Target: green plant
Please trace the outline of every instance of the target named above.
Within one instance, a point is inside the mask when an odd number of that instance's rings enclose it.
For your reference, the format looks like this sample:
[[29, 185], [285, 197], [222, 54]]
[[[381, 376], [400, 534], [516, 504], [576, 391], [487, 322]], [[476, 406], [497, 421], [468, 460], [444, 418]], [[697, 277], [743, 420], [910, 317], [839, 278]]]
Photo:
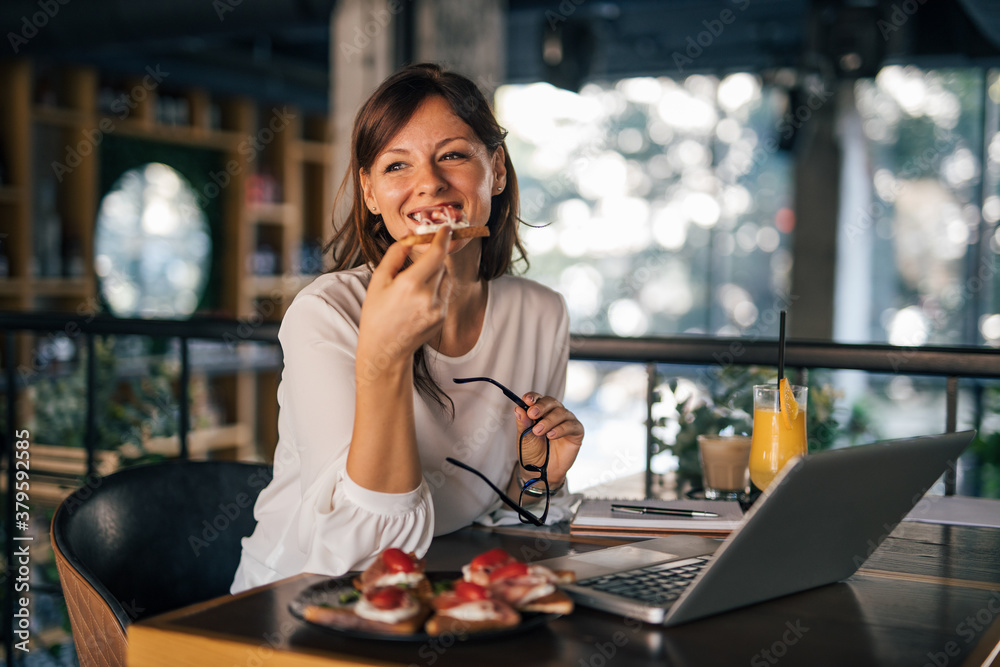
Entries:
[[678, 466], [676, 471], [678, 488], [700, 485], [701, 469], [698, 453], [697, 436], [701, 434], [726, 432], [750, 434], [752, 427], [752, 385], [762, 383], [765, 377], [759, 368], [729, 365], [719, 368], [710, 386], [706, 387], [687, 378], [672, 378], [658, 386], [654, 399], [664, 413], [656, 421], [654, 431], [655, 454], [668, 451], [678, 459]]
[[808, 447], [810, 452], [832, 448], [844, 434], [844, 430], [835, 417], [836, 404], [843, 394], [828, 383], [821, 373], [813, 373], [809, 377], [817, 376], [818, 382], [809, 382], [809, 388], [807, 406], [807, 435]]
[[979, 494], [983, 497], [1000, 498], [1000, 432], [978, 434], [971, 445], [971, 451], [977, 456], [980, 474], [979, 484], [980, 482]]
[[[149, 456], [142, 449], [143, 438], [174, 435], [177, 430], [177, 405], [172, 388], [176, 374], [162, 361], [152, 361], [144, 375], [127, 378], [120, 377], [119, 359], [121, 355], [116, 337], [97, 337], [94, 348], [96, 363], [95, 404], [97, 412], [97, 449], [116, 451], [129, 463], [148, 460]], [[86, 429], [86, 351], [82, 351], [79, 360], [68, 373], [41, 377], [31, 385], [29, 392], [34, 408], [34, 417], [30, 427], [37, 443], [83, 448]]]
[[1000, 386], [988, 385], [982, 387], [980, 418], [976, 426], [977, 433], [968, 450], [974, 460], [971, 470], [978, 470], [978, 478], [974, 480], [972, 485], [978, 496], [992, 498], [1000, 498], [1000, 431], [998, 431], [1000, 416]]

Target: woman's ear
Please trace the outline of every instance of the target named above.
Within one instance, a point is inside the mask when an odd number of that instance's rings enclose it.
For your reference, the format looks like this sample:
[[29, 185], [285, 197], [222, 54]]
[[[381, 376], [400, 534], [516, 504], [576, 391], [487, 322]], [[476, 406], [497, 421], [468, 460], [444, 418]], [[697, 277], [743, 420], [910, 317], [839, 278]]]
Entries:
[[359, 169], [358, 175], [366, 207], [374, 214], [378, 214], [378, 207], [377, 202], [372, 191], [372, 186], [369, 174], [363, 169]]
[[494, 186], [494, 193], [498, 194], [504, 190], [506, 186], [506, 179], [507, 171], [505, 161], [505, 152], [502, 145], [497, 147], [492, 156], [492, 165], [495, 179]]

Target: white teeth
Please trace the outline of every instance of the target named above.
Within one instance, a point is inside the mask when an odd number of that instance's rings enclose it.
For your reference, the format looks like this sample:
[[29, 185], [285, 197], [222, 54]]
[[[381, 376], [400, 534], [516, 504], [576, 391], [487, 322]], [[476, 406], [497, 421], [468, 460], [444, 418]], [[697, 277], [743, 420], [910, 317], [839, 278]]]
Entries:
[[408, 217], [419, 223], [416, 233], [425, 233], [431, 231], [442, 225], [447, 224], [454, 228], [468, 226], [468, 222], [460, 205], [443, 205], [430, 207], [409, 213]]

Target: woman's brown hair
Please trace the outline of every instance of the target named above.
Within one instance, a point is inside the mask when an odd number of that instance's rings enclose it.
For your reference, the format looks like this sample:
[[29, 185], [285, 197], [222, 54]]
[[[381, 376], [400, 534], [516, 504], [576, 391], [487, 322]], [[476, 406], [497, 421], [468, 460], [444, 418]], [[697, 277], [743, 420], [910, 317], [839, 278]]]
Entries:
[[[372, 213], [365, 204], [358, 173], [370, 171], [375, 160], [388, 143], [407, 123], [424, 100], [436, 96], [444, 99], [456, 115], [469, 125], [491, 154], [503, 147], [506, 172], [505, 189], [492, 197], [490, 218], [487, 223], [491, 235], [482, 239], [479, 275], [482, 280], [491, 280], [511, 272], [515, 261], [528, 262], [518, 234], [519, 202], [516, 174], [505, 144], [506, 131], [499, 125], [488, 102], [474, 82], [462, 75], [447, 71], [435, 64], [424, 63], [405, 67], [385, 80], [366, 102], [356, 116], [351, 139], [351, 161], [335, 199], [334, 211], [341, 210], [341, 204], [350, 196], [351, 206], [346, 219], [339, 227], [334, 219], [335, 235], [324, 250], [333, 250], [334, 272], [367, 264], [373, 267], [379, 264], [389, 246], [394, 242], [380, 216]], [[430, 377], [422, 347], [414, 355], [414, 382], [418, 391], [444, 408], [451, 401]]]

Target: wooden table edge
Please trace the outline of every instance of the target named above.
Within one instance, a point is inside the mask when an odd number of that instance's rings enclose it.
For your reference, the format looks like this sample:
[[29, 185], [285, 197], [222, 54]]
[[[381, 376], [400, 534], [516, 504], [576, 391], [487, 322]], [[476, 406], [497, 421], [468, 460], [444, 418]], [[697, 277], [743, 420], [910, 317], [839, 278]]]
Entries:
[[286, 585], [296, 580], [320, 576], [310, 573], [301, 573], [292, 576], [235, 594], [225, 594], [211, 599], [157, 615], [138, 621], [127, 628], [127, 633], [136, 627], [144, 627], [163, 628], [173, 620], [195, 613], [201, 612], [231, 601], [246, 597], [271, 589]]
[[856, 571], [856, 575], [921, 583], [951, 587], [976, 589], [981, 590], [1000, 591], [1000, 583], [969, 579], [964, 579], [949, 577], [941, 577], [933, 575], [925, 575], [887, 570], [861, 568]]
[[994, 593], [985, 609], [991, 616], [989, 626], [984, 629], [981, 636], [973, 649], [962, 664], [965, 667], [989, 667], [1000, 664], [1000, 593]]
[[232, 639], [228, 636], [206, 631], [194, 631], [190, 629], [179, 631], [160, 627], [144, 626], [134, 627], [134, 632], [130, 632], [126, 655], [126, 664], [130, 667], [198, 667], [208, 664], [263, 664], [278, 667], [349, 667], [362, 665], [369, 667], [397, 667], [396, 664], [357, 656], [338, 656], [328, 651], [314, 651], [303, 647], [285, 648], [272, 646], [263, 641], [254, 643]]
[[[995, 592], [985, 609], [990, 614], [989, 625], [984, 628], [975, 645], [962, 663], [962, 667], [990, 667], [1000, 664], [1000, 583], [961, 579], [861, 568], [855, 574], [867, 577], [932, 584], [950, 587], [989, 591]], [[996, 612], [991, 608], [995, 600]]]

